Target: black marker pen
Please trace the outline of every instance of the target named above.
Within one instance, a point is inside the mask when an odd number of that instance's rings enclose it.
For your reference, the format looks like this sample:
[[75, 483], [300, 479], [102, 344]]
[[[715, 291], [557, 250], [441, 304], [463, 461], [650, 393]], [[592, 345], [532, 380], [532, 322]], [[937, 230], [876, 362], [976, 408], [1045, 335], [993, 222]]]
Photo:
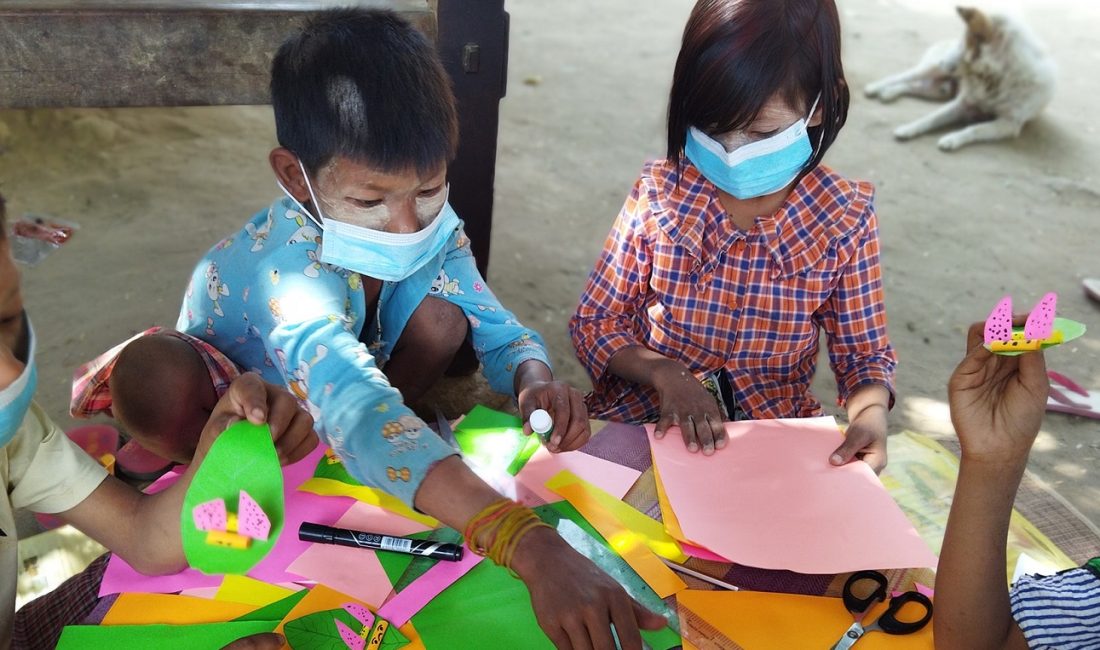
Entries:
[[455, 544], [413, 539], [332, 527], [303, 521], [299, 528], [299, 539], [305, 541], [403, 553], [450, 561], [460, 561], [463, 556], [463, 546]]

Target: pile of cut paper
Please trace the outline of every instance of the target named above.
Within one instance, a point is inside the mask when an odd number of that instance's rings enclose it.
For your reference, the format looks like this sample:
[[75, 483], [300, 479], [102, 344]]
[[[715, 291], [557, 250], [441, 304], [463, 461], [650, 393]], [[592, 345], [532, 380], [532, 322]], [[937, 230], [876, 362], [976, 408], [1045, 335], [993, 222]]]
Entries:
[[[297, 464], [280, 469], [268, 435], [226, 433], [215, 443], [191, 486], [180, 521], [191, 566], [223, 573], [205, 573], [193, 567], [169, 576], [143, 577], [118, 557], [111, 557], [99, 595], [119, 594], [100, 624], [66, 627], [60, 648], [166, 646], [175, 647], [218, 647], [246, 635], [274, 630], [284, 634], [290, 648], [396, 649], [401, 648], [552, 648], [535, 619], [525, 586], [507, 571], [467, 551], [462, 561], [417, 566], [412, 556], [299, 541], [296, 530], [303, 521], [378, 533], [420, 538], [455, 533], [382, 492], [356, 483], [330, 449], [319, 448]], [[626, 528], [597, 511], [600, 502], [631, 510], [619, 500], [635, 482], [641, 472], [580, 452], [555, 454], [530, 446], [517, 418], [478, 407], [459, 423], [454, 436], [480, 470], [488, 472], [506, 493], [530, 505], [570, 543], [622, 583], [634, 597], [677, 622], [675, 613], [660, 599], [685, 585], [643, 547], [628, 549]], [[671, 648], [680, 644], [680, 633], [667, 628], [644, 635], [651, 648]], [[171, 472], [149, 489], [157, 492], [177, 480], [182, 472]], [[215, 541], [236, 536], [240, 547]], [[633, 511], [660, 531], [659, 523]], [[661, 530], [666, 545], [676, 546]]]

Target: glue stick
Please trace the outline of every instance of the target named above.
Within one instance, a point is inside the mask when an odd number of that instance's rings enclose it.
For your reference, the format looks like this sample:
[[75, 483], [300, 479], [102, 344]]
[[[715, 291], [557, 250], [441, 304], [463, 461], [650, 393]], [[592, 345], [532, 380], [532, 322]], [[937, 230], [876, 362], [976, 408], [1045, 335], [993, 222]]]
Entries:
[[529, 422], [534, 433], [544, 442], [548, 442], [553, 430], [553, 422], [549, 413], [543, 409], [537, 409], [530, 414]]

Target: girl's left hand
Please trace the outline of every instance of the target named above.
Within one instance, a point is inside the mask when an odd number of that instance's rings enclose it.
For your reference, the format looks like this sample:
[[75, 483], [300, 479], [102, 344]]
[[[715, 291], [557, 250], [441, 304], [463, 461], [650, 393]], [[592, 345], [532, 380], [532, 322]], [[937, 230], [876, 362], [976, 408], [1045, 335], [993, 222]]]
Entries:
[[887, 433], [886, 408], [877, 405], [864, 408], [850, 423], [846, 430], [844, 443], [834, 451], [829, 460], [832, 465], [844, 465], [855, 457], [865, 462], [878, 474], [887, 466]]
[[554, 452], [575, 450], [587, 443], [591, 435], [587, 409], [580, 391], [565, 382], [555, 380], [528, 382], [520, 391], [517, 398], [520, 412], [524, 422], [524, 433], [528, 435], [532, 434], [529, 418], [532, 412], [540, 408], [545, 410], [552, 416], [553, 428], [550, 439], [546, 444], [547, 450]]

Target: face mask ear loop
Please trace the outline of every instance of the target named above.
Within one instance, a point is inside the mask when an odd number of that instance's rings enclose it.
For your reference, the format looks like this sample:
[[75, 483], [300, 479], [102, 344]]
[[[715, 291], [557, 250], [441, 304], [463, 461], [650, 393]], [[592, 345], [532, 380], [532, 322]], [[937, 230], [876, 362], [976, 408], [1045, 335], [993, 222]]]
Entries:
[[[806, 128], [808, 132], [810, 122], [823, 93], [820, 92], [816, 97], [806, 118]], [[810, 160], [813, 160], [813, 157], [820, 148], [824, 139], [824, 129], [822, 125], [818, 144], [811, 153]], [[803, 171], [805, 170], [805, 166], [803, 166]], [[808, 160], [806, 164], [810, 164]]]
[[[809, 128], [809, 124], [820, 100], [822, 95], [820, 91], [813, 103], [806, 119], [807, 129]], [[824, 129], [822, 124], [822, 129], [817, 147], [815, 147], [814, 151], [820, 149], [824, 138]]]
[[304, 214], [320, 228], [324, 231], [323, 220], [323, 216], [320, 215], [320, 207], [307, 173], [302, 162], [299, 158], [297, 161], [302, 173], [313, 204], [318, 212], [320, 219], [316, 217], [299, 201], [293, 195], [286, 187], [278, 177], [276, 177], [276, 183], [279, 187], [298, 207]]

